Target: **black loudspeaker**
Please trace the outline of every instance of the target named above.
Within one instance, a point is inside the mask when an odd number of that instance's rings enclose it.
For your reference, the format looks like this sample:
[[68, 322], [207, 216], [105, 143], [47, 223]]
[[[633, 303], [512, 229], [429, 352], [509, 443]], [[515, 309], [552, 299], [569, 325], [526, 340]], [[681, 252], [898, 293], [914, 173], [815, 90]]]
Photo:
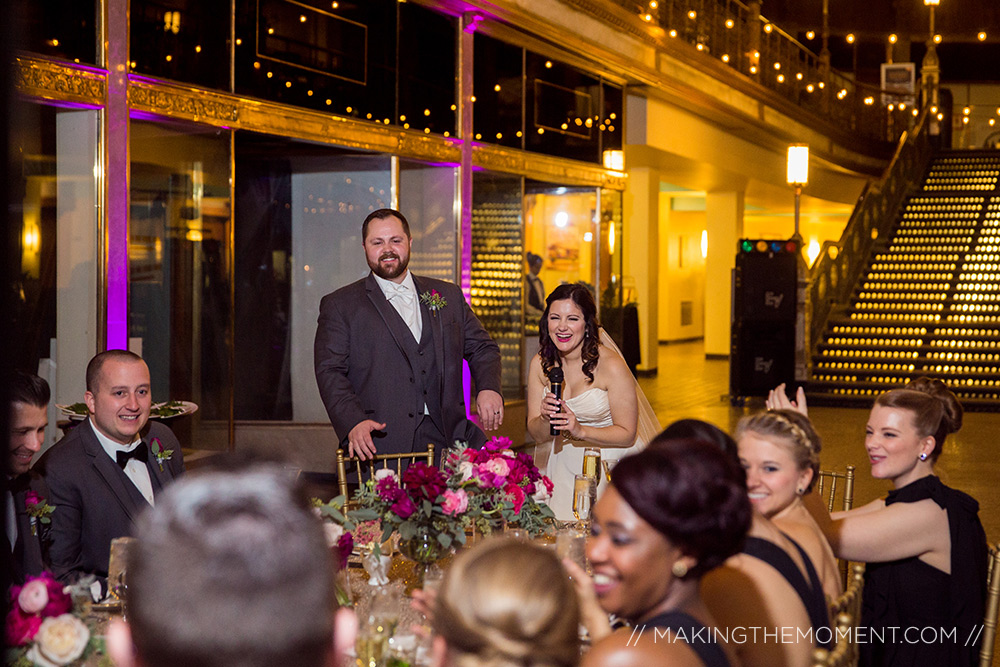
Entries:
[[[756, 248], [751, 252], [739, 252], [736, 261], [736, 271], [734, 295], [734, 312], [736, 321], [794, 321], [796, 316], [797, 267], [797, 244], [789, 242], [742, 241], [741, 251], [749, 242]], [[768, 250], [764, 252], [755, 249], [762, 244], [767, 244]], [[784, 250], [788, 244], [794, 244], [794, 251]], [[773, 252], [774, 247], [781, 247], [781, 252]]]
[[762, 396], [782, 382], [794, 383], [797, 301], [797, 271], [799, 244], [794, 241], [746, 240], [740, 241], [734, 270], [730, 362], [730, 397]]
[[773, 322], [745, 322], [732, 328], [732, 347], [730, 359], [730, 396], [766, 396], [769, 391], [781, 383], [793, 383], [795, 370], [795, 323]]

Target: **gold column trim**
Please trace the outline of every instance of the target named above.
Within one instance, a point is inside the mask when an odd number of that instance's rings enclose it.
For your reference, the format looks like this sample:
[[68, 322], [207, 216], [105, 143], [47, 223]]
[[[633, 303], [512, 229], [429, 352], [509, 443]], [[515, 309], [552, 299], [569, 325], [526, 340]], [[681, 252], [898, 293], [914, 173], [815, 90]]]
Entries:
[[474, 145], [473, 150], [473, 163], [476, 167], [525, 176], [529, 178], [563, 184], [590, 187], [601, 187], [620, 191], [625, 189], [627, 175], [622, 173], [604, 169], [598, 165], [593, 165], [520, 150], [481, 145]]
[[38, 59], [27, 56], [16, 56], [15, 87], [20, 94], [35, 98], [101, 106], [105, 103], [107, 87], [107, 73], [87, 69], [70, 64]]

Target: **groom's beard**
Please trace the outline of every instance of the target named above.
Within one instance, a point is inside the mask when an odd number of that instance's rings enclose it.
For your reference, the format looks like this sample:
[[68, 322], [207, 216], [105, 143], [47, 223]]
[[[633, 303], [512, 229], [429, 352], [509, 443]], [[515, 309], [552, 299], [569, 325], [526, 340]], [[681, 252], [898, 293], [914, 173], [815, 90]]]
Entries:
[[[379, 256], [377, 264], [373, 264], [368, 259], [368, 265], [375, 275], [386, 280], [393, 280], [403, 274], [406, 270], [408, 265], [409, 259], [408, 255], [402, 258], [394, 252], [388, 252]], [[399, 261], [393, 266], [384, 266], [382, 261], [387, 259], [395, 259]]]

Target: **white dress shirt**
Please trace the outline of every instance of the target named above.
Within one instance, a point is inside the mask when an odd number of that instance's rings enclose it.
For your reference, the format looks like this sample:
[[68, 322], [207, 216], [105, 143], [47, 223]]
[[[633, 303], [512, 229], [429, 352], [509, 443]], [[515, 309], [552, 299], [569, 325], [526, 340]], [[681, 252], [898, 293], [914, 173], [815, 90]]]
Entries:
[[385, 297], [405, 322], [416, 340], [419, 344], [422, 332], [422, 320], [418, 301], [419, 297], [411, 273], [407, 270], [404, 278], [399, 284], [382, 278], [372, 273]]
[[[145, 463], [132, 458], [127, 462], [124, 473], [133, 483], [150, 505], [154, 505], [154, 498], [152, 485], [148, 469]], [[117, 451], [131, 451], [139, 446], [144, 446], [139, 435], [129, 446], [124, 446], [111, 440], [99, 431], [94, 425], [89, 418], [88, 423], [95, 434], [102, 447], [117, 467]]]

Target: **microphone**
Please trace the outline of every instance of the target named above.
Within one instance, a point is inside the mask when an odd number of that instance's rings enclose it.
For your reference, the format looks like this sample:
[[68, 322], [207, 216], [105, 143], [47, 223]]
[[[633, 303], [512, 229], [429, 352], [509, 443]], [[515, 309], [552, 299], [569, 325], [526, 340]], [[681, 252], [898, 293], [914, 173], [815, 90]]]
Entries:
[[[561, 399], [562, 395], [562, 384], [564, 380], [564, 373], [560, 366], [556, 366], [548, 370], [547, 375], [551, 384], [550, 391], [557, 399]], [[555, 436], [560, 435], [561, 429], [555, 426], [550, 424], [550, 435]]]

